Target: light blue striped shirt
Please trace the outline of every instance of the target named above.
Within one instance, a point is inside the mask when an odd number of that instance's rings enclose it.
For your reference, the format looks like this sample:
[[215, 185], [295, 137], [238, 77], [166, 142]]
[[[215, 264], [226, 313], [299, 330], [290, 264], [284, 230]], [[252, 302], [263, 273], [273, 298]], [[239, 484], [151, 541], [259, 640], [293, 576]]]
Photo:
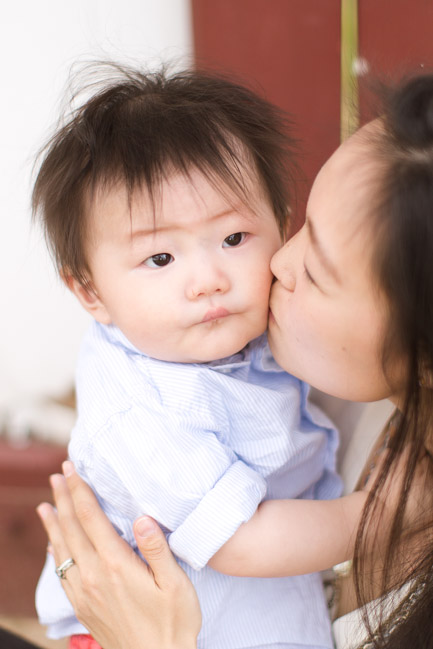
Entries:
[[[171, 547], [196, 588], [202, 606], [203, 624], [198, 647], [204, 649], [303, 647], [332, 648], [329, 619], [318, 574], [276, 579], [228, 577], [205, 566], [209, 559], [255, 511], [262, 499], [295, 498], [333, 498], [340, 495], [341, 483], [334, 469], [338, 435], [327, 417], [307, 403], [308, 386], [281, 370], [272, 358], [264, 335], [233, 357], [209, 364], [177, 364], [148, 358], [131, 345], [116, 327], [93, 324], [84, 342], [77, 370], [78, 417], [68, 451], [80, 474], [89, 482], [108, 516], [125, 539], [135, 547], [131, 523], [144, 512], [155, 518], [167, 533]], [[83, 632], [60, 586], [50, 559], [37, 588], [37, 607], [41, 622], [49, 625], [49, 636], [56, 637]]]

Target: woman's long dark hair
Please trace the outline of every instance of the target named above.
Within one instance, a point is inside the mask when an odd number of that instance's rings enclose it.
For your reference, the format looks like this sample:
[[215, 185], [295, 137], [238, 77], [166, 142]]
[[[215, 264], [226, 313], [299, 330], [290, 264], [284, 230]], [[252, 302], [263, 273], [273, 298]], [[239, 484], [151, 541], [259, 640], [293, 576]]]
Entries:
[[[383, 176], [374, 224], [375, 242], [373, 261], [379, 284], [389, 301], [389, 327], [384, 344], [383, 365], [387, 372], [397, 352], [408, 370], [401, 415], [395, 421], [383, 466], [370, 494], [358, 534], [354, 563], [355, 585], [359, 604], [370, 601], [374, 594], [371, 585], [374, 581], [373, 549], [382, 530], [381, 525], [384, 502], [389, 504], [390, 485], [398, 494], [381, 564], [379, 590], [386, 602], [386, 593], [395, 592], [394, 613], [379, 603], [379, 612], [366, 609], [364, 617], [370, 634], [368, 646], [382, 649], [433, 648], [433, 448], [433, 75], [422, 75], [405, 82], [386, 93], [378, 136], [372, 136], [371, 144]], [[407, 587], [403, 594], [397, 591], [404, 583]]]

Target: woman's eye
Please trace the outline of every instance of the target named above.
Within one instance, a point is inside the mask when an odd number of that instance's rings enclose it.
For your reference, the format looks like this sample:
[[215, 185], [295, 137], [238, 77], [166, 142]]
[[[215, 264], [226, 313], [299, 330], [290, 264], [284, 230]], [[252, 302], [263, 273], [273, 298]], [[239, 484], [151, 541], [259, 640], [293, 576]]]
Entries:
[[306, 267], [304, 265], [304, 273], [307, 279], [310, 283], [314, 285], [315, 283], [315, 282], [313, 278]]
[[152, 256], [146, 259], [143, 263], [145, 265], [152, 268], [160, 268], [166, 266], [172, 262], [174, 258], [171, 254], [167, 253], [161, 253]]
[[244, 241], [246, 234], [245, 232], [238, 232], [232, 234], [225, 238], [223, 243], [223, 247], [233, 247], [237, 246]]

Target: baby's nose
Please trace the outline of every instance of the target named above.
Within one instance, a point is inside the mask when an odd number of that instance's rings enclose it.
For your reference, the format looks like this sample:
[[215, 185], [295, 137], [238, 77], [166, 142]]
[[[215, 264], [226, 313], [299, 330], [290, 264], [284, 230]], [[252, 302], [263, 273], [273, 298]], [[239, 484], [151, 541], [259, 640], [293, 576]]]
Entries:
[[203, 296], [210, 296], [219, 293], [225, 293], [229, 287], [229, 280], [226, 274], [219, 269], [209, 266], [208, 267], [197, 269], [196, 274], [191, 279], [187, 288], [187, 295], [189, 299], [196, 299]]

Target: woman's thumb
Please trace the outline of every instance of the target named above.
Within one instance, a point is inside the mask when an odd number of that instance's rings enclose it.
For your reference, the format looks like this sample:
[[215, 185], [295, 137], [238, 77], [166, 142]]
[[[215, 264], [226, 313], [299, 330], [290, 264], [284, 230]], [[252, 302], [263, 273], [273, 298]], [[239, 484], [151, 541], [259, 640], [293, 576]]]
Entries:
[[134, 534], [139, 550], [149, 565], [153, 573], [156, 582], [161, 586], [165, 578], [169, 579], [172, 572], [180, 569], [173, 556], [168, 546], [165, 536], [159, 527], [153, 519], [147, 516], [144, 516], [137, 519], [134, 524]]

